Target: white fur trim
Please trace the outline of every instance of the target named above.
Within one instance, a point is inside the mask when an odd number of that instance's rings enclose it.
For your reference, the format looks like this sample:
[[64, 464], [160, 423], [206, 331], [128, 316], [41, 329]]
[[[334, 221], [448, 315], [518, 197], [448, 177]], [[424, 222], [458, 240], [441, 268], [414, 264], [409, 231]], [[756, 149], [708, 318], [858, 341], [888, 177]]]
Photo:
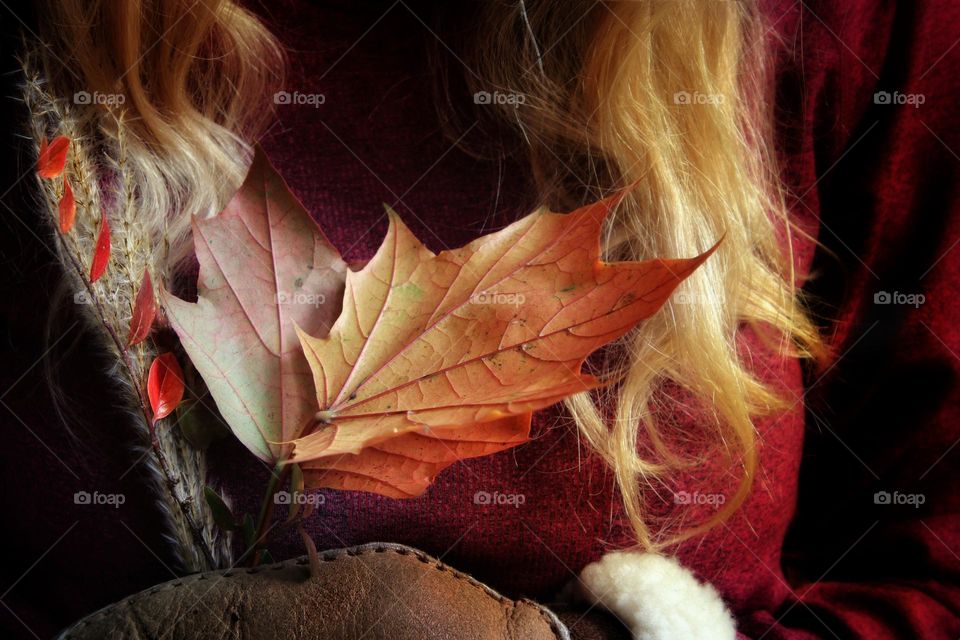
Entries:
[[601, 606], [617, 616], [630, 630], [635, 640], [735, 640], [736, 634], [734, 619], [716, 589], [708, 583], [701, 583], [675, 559], [661, 555], [637, 552], [613, 552], [586, 567], [581, 574], [577, 590], [579, 595], [590, 603]]

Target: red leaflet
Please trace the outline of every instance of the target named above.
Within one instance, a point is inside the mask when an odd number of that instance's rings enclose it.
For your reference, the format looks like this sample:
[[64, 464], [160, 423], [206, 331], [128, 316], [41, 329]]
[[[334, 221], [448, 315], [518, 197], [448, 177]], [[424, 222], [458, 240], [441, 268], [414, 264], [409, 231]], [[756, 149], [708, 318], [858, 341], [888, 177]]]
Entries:
[[101, 226], [91, 266], [90, 277], [90, 281], [94, 282], [98, 280], [104, 272], [110, 257], [110, 246], [111, 240], [109, 224], [105, 214], [106, 213], [102, 213], [101, 220]]
[[42, 138], [38, 159], [37, 170], [40, 177], [49, 179], [58, 177], [62, 174], [65, 165], [66, 157], [70, 142], [69, 138], [61, 135], [48, 144], [46, 138]]
[[182, 371], [173, 353], [160, 354], [153, 362], [148, 373], [148, 394], [153, 414], [153, 423], [167, 416], [179, 405], [183, 397], [184, 387]]
[[59, 204], [59, 223], [61, 233], [68, 233], [72, 228], [74, 224], [76, 212], [76, 200], [71, 186], [68, 180], [64, 176], [64, 192]]
[[149, 272], [145, 270], [139, 291], [136, 298], [131, 320], [128, 339], [128, 346], [133, 346], [143, 341], [149, 334], [155, 318], [157, 307], [152, 284]]

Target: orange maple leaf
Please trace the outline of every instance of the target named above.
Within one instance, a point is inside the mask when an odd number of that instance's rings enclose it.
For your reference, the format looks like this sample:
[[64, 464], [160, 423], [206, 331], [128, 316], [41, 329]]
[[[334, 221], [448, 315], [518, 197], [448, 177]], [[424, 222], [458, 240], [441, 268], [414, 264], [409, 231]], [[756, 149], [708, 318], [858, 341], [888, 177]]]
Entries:
[[301, 464], [306, 486], [365, 491], [396, 498], [408, 498], [420, 495], [431, 485], [441, 471], [459, 460], [485, 456], [528, 442], [531, 422], [531, 412], [487, 422], [452, 428], [433, 428], [428, 435], [415, 432], [406, 433], [376, 444], [370, 444], [358, 453], [320, 458]]
[[462, 248], [434, 254], [416, 239], [395, 213], [390, 212], [389, 232], [375, 256], [361, 271], [347, 273], [343, 310], [328, 334], [317, 338], [298, 331], [317, 386], [318, 423], [313, 432], [295, 440], [292, 460], [301, 464], [310, 485], [361, 488], [391, 495], [417, 495], [449, 459], [463, 458], [449, 442], [480, 440], [491, 421], [516, 444], [525, 440], [531, 412], [604, 383], [581, 369], [588, 354], [619, 337], [658, 310], [678, 285], [714, 251], [689, 259], [601, 263], [599, 234], [605, 217], [622, 196], [612, 197], [566, 215], [540, 211]]

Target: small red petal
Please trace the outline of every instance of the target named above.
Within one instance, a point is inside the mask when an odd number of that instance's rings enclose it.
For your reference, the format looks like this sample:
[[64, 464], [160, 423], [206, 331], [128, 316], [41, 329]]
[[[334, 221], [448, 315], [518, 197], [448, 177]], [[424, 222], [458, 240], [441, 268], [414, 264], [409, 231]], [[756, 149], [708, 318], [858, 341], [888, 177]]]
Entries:
[[101, 226], [96, 245], [90, 272], [90, 281], [94, 282], [98, 280], [105, 270], [110, 257], [110, 248], [111, 241], [110, 228], [105, 213], [102, 213], [101, 220]]
[[65, 176], [64, 181], [64, 192], [59, 204], [59, 224], [61, 233], [68, 233], [72, 228], [74, 224], [76, 212], [76, 202], [74, 194], [69, 182]]
[[184, 391], [183, 374], [174, 354], [167, 352], [155, 358], [150, 368], [148, 376], [148, 394], [153, 414], [153, 423], [167, 416], [180, 404]]
[[49, 179], [59, 177], [63, 172], [70, 141], [69, 137], [60, 135], [48, 144], [45, 137], [41, 142], [37, 166], [37, 170], [40, 177]]
[[157, 308], [151, 279], [148, 271], [145, 270], [139, 291], [137, 295], [132, 315], [128, 339], [128, 346], [132, 346], [141, 342], [149, 335], [156, 315]]

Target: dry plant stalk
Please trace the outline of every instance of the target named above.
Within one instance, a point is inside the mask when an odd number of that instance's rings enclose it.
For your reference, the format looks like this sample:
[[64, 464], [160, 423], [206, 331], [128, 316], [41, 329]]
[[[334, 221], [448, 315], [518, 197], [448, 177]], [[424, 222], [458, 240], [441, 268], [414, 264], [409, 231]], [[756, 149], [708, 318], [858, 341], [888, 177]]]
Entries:
[[[71, 105], [51, 92], [41, 74], [28, 58], [23, 61], [23, 98], [30, 116], [30, 131], [37, 154], [41, 139], [65, 134], [72, 141], [64, 174], [74, 188], [78, 208], [74, 228], [67, 234], [58, 233], [59, 201], [63, 191], [63, 181], [38, 179], [44, 220], [74, 297], [88, 304], [79, 305], [84, 320], [91, 326], [114, 362], [109, 372], [127, 402], [131, 421], [146, 448], [141, 457], [159, 497], [179, 563], [185, 571], [199, 571], [228, 566], [232, 563], [231, 538], [216, 525], [203, 495], [207, 469], [205, 452], [190, 445], [176, 427], [174, 416], [158, 421], [153, 429], [145, 389], [146, 373], [158, 350], [150, 339], [129, 348], [125, 345], [135, 301], [145, 271], [149, 272], [154, 282], [169, 285], [168, 245], [165, 237], [157, 237], [139, 223], [136, 177], [128, 166], [126, 128], [122, 112], [106, 109], [99, 105]], [[110, 223], [113, 249], [107, 271], [93, 284], [88, 277], [102, 212]]]

